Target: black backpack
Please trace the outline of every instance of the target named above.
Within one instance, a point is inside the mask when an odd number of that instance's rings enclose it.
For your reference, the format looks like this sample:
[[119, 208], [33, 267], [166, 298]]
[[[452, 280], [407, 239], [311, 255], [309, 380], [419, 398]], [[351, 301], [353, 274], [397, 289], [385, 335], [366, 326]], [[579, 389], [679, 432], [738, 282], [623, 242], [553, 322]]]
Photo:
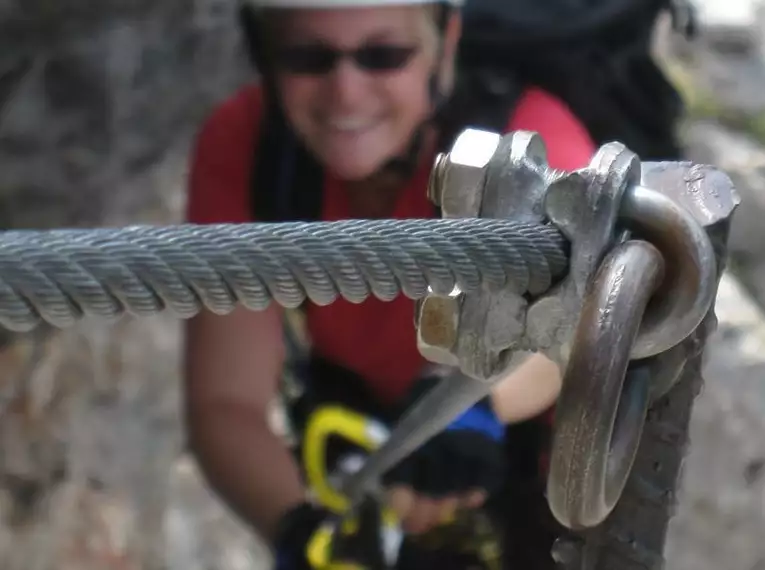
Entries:
[[[468, 126], [502, 132], [526, 86], [535, 85], [561, 98], [584, 124], [597, 145], [618, 139], [645, 160], [676, 160], [682, 155], [675, 128], [684, 110], [681, 98], [652, 58], [650, 43], [655, 24], [662, 13], [670, 12], [675, 29], [690, 37], [696, 32], [693, 8], [683, 0], [467, 0], [463, 13], [463, 32], [458, 55], [458, 78], [454, 94], [437, 116], [441, 133], [440, 150], [449, 149], [455, 135]], [[262, 124], [252, 175], [252, 206], [260, 221], [319, 220], [322, 201], [322, 169], [293, 135], [279, 109], [271, 105]], [[245, 8], [240, 15], [252, 60], [256, 65], [259, 49], [254, 16]]]

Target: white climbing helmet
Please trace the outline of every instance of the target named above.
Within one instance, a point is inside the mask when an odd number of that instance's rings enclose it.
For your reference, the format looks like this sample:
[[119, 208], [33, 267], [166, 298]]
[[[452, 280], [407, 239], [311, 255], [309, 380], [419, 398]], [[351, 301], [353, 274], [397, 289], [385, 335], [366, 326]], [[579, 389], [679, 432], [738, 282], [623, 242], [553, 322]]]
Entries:
[[465, 0], [242, 0], [243, 3], [249, 5], [254, 8], [289, 8], [295, 9], [304, 8], [327, 9], [331, 8], [372, 7], [404, 5], [431, 4], [443, 3], [453, 7], [458, 8], [464, 5]]

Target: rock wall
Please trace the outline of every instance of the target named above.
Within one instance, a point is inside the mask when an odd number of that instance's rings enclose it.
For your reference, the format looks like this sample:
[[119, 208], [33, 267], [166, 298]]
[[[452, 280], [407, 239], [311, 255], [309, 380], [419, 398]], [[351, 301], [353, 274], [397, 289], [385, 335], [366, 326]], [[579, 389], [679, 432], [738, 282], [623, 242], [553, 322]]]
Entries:
[[[179, 322], [160, 317], [138, 321], [126, 319], [113, 328], [92, 322], [55, 334], [45, 330], [28, 336], [3, 333], [0, 354], [0, 569], [15, 570], [115, 569], [119, 570], [241, 568], [246, 559], [265, 556], [251, 536], [208, 494], [191, 465], [181, 457], [178, 367]], [[195, 128], [213, 105], [249, 76], [234, 16], [234, 2], [225, 0], [100, 1], [2, 0], [0, 4], [0, 227], [10, 228], [167, 222], [181, 219], [188, 147]]]
[[232, 0], [97, 1], [3, 0], [0, 4], [0, 168], [0, 224], [9, 227], [90, 224], [114, 217], [144, 217], [157, 200], [170, 199], [167, 186], [161, 191], [145, 177], [159, 167], [167, 169], [166, 159], [188, 142], [189, 135], [212, 104], [243, 80], [247, 71], [234, 18]]

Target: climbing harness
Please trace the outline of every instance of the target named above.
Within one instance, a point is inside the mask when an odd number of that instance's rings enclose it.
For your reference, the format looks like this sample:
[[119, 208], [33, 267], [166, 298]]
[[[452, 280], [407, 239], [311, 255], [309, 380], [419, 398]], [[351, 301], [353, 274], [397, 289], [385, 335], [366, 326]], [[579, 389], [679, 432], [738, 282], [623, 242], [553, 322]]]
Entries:
[[86, 316], [113, 319], [127, 312], [139, 316], [168, 311], [187, 319], [205, 307], [222, 315], [238, 304], [260, 311], [273, 301], [294, 308], [306, 299], [326, 305], [340, 296], [357, 303], [372, 295], [387, 301], [402, 293], [417, 301], [415, 324], [420, 351], [430, 361], [452, 367], [453, 372], [407, 412], [384, 443], [341, 487], [353, 508], [378, 485], [381, 474], [441, 430], [469, 406], [486, 396], [494, 384], [533, 352], [542, 352], [564, 369], [564, 388], [557, 406], [547, 497], [556, 520], [573, 530], [600, 526], [614, 509], [632, 469], [650, 405], [673, 388], [688, 364], [698, 357], [714, 324], [713, 303], [724, 263], [728, 228], [739, 199], [727, 176], [711, 167], [682, 162], [644, 163], [620, 143], [603, 144], [587, 167], [569, 173], [549, 169], [541, 137], [521, 130], [504, 136], [468, 128], [457, 138], [450, 152], [438, 157], [428, 192], [445, 219], [435, 220], [353, 220], [337, 222], [148, 227], [84, 230], [10, 231], [0, 235], [0, 325], [16, 331], [30, 330], [44, 322], [57, 327], [71, 326]]

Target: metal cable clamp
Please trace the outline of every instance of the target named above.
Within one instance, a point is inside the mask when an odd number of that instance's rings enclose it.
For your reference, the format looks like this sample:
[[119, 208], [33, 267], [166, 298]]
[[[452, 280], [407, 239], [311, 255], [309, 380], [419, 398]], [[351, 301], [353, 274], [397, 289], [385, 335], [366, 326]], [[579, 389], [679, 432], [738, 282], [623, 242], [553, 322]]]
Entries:
[[701, 327], [711, 310], [721, 269], [708, 233], [721, 223], [727, 223], [739, 201], [727, 178], [712, 168], [684, 163], [643, 163], [621, 143], [603, 144], [587, 167], [568, 173], [549, 168], [544, 145], [538, 134], [520, 131], [504, 136], [468, 128], [456, 141], [450, 153], [438, 157], [429, 192], [445, 218], [475, 217], [504, 219], [557, 226], [571, 242], [569, 273], [549, 291], [454, 292], [448, 296], [432, 294], [419, 301], [417, 315], [418, 342], [422, 354], [434, 362], [459, 367], [464, 374], [490, 387], [534, 352], [543, 352], [564, 370], [563, 389], [556, 406], [555, 432], [547, 488], [548, 503], [558, 522], [571, 529], [591, 528], [603, 522], [617, 503], [632, 468], [650, 402], [672, 388], [693, 348], [703, 341], [710, 327]]

